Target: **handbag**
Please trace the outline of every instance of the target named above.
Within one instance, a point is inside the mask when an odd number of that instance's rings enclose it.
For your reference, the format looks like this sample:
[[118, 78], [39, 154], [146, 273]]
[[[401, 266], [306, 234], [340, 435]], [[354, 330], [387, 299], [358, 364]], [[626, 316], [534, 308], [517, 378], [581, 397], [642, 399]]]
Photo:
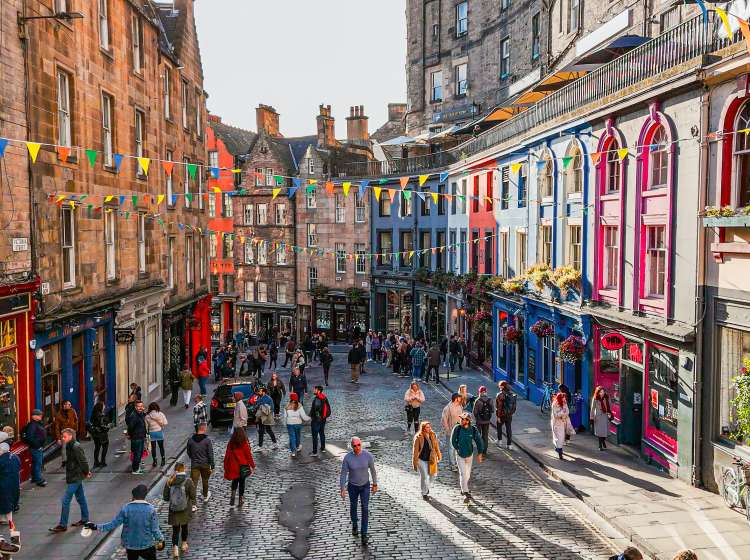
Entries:
[[243, 465], [245, 464], [241, 465], [240, 464], [239, 473], [240, 478], [247, 478], [251, 473], [249, 465]]

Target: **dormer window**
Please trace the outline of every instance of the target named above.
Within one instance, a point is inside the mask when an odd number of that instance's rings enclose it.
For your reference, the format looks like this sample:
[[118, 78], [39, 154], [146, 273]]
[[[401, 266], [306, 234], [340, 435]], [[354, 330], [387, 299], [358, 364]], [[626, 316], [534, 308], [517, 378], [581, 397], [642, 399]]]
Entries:
[[308, 173], [309, 175], [313, 175], [315, 173], [315, 169], [314, 162], [312, 158], [309, 158], [307, 161]]

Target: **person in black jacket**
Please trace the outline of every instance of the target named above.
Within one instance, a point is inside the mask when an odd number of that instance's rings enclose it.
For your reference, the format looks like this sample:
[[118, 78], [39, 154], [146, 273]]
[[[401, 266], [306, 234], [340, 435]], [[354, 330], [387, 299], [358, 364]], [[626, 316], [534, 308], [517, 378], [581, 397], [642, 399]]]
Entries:
[[66, 472], [66, 489], [63, 497], [61, 514], [59, 524], [49, 530], [55, 534], [67, 531], [71, 500], [75, 496], [81, 511], [81, 520], [73, 524], [74, 527], [82, 526], [89, 522], [89, 513], [83, 483], [84, 479], [89, 479], [92, 475], [83, 449], [75, 439], [76, 435], [75, 431], [66, 427], [61, 434], [62, 444], [67, 447]]
[[366, 354], [363, 346], [361, 340], [356, 340], [348, 354], [348, 360], [351, 370], [351, 383], [358, 383], [362, 364], [366, 357]]
[[313, 449], [311, 456], [318, 456], [318, 439], [320, 442], [320, 452], [325, 454], [325, 426], [327, 418], [330, 417], [331, 409], [327, 396], [323, 393], [323, 387], [319, 385], [314, 388], [315, 397], [312, 402], [310, 412]]
[[302, 399], [308, 395], [308, 387], [305, 374], [298, 369], [294, 369], [289, 382], [289, 393], [293, 392], [297, 394], [299, 398], [300, 405], [304, 404]]
[[131, 442], [132, 468], [132, 474], [143, 474], [141, 460], [145, 445], [146, 433], [147, 433], [145, 421], [145, 407], [143, 401], [136, 401], [134, 411], [126, 418], [127, 428], [127, 434]]
[[333, 361], [333, 357], [330, 351], [327, 346], [323, 346], [320, 351], [320, 361], [323, 368], [325, 386], [329, 386], [329, 373], [331, 365]]
[[104, 411], [104, 402], [98, 402], [93, 408], [88, 429], [94, 442], [94, 463], [93, 468], [106, 467], [107, 465], [105, 460], [109, 442], [108, 433], [110, 425]]
[[32, 472], [31, 479], [37, 486], [44, 487], [47, 483], [42, 474], [43, 458], [43, 448], [46, 443], [47, 438], [47, 434], [42, 421], [43, 415], [42, 411], [38, 409], [34, 409], [31, 414], [31, 421], [26, 425], [22, 431], [22, 441], [28, 445], [32, 459]]

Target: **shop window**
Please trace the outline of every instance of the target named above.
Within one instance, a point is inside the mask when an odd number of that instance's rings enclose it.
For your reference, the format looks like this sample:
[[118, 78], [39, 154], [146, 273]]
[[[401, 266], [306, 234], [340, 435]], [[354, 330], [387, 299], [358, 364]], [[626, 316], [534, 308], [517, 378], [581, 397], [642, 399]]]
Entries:
[[720, 389], [719, 400], [719, 415], [720, 436], [747, 446], [750, 442], [741, 440], [737, 435], [737, 412], [732, 403], [736, 396], [736, 385], [732, 380], [740, 374], [744, 360], [750, 359], [750, 332], [722, 326], [720, 330], [719, 373], [719, 385]]
[[[747, 206], [750, 202], [750, 134], [734, 134], [734, 172], [736, 189], [736, 206]], [[743, 106], [738, 115], [735, 130], [745, 130], [750, 128], [750, 103], [746, 102]]]
[[542, 338], [542, 370], [544, 382], [552, 383], [555, 379], [556, 359], [557, 342], [555, 334], [554, 334]]
[[647, 416], [649, 437], [663, 445], [669, 451], [676, 452], [678, 421], [679, 385], [678, 378], [678, 357], [676, 353], [661, 349], [652, 345], [648, 349], [648, 412]]

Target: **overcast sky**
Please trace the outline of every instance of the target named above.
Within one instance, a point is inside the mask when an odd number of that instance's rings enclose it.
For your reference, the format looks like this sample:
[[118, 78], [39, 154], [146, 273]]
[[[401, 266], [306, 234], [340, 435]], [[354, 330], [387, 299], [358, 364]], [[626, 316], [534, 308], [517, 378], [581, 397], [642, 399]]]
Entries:
[[204, 87], [209, 94], [208, 109], [229, 124], [256, 131], [254, 108], [260, 103], [271, 104], [281, 114], [280, 125], [283, 136], [315, 134], [315, 119], [320, 104], [330, 104], [336, 120], [336, 137], [346, 137], [346, 118], [352, 105], [364, 105], [372, 133], [387, 119], [387, 102], [406, 102], [405, 69], [406, 45], [405, 0], [270, 0], [201, 0], [194, 3], [205, 78]]

